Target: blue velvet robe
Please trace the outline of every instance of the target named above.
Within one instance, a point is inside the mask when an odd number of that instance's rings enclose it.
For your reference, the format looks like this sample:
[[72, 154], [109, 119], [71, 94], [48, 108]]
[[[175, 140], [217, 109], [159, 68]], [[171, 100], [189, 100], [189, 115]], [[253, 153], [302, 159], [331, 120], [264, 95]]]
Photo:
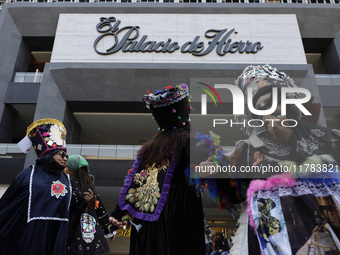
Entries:
[[66, 246], [69, 211], [70, 199], [72, 192], [69, 176], [61, 172], [57, 175], [45, 171], [40, 166], [36, 165], [24, 170], [15, 178], [3, 196], [0, 201], [0, 255], [16, 254], [35, 255], [62, 255], [66, 253]]

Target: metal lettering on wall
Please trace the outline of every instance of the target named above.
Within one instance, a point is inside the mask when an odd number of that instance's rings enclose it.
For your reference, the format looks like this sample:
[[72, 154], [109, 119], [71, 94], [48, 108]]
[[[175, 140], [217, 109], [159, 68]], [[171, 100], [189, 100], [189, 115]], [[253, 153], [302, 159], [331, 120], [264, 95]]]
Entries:
[[[205, 37], [211, 39], [206, 45], [204, 41], [200, 41], [200, 37], [198, 34], [192, 41], [188, 41], [181, 45], [177, 42], [172, 42], [172, 38], [168, 38], [167, 41], [147, 41], [147, 35], [143, 35], [139, 40], [140, 31], [139, 33], [140, 26], [126, 26], [122, 28], [118, 28], [121, 22], [114, 17], [108, 17], [110, 18], [101, 17], [99, 22], [96, 27], [98, 33], [103, 33], [94, 40], [93, 47], [98, 54], [105, 55], [113, 54], [121, 50], [123, 52], [146, 52], [167, 53], [171, 53], [179, 50], [183, 53], [190, 53], [195, 56], [203, 56], [208, 54], [216, 48], [216, 53], [221, 56], [223, 56], [227, 53], [245, 53], [256, 53], [264, 47], [259, 41], [253, 43], [248, 40], [246, 41], [234, 41], [230, 38], [233, 33], [237, 34], [238, 32], [235, 28], [229, 29], [210, 29], [205, 32]], [[97, 46], [100, 41], [105, 39], [107, 36], [113, 37], [114, 41], [111, 47], [107, 49], [103, 52], [98, 50]], [[117, 38], [120, 34], [121, 39]]]
[[131, 236], [131, 229], [118, 229], [116, 232], [116, 236], [120, 236], [129, 237]]

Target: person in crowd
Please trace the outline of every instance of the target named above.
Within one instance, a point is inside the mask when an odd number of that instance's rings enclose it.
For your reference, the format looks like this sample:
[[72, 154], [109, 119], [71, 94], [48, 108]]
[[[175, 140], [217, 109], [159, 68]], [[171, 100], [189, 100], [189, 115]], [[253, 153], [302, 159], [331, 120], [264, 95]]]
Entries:
[[210, 226], [208, 222], [205, 218], [205, 213], [203, 213], [204, 219], [204, 226], [205, 242], [205, 247], [206, 255], [209, 255], [211, 253], [210, 250], [210, 243], [212, 243], [211, 232]]
[[72, 197], [70, 209], [70, 215], [67, 239], [67, 255], [78, 254], [86, 254], [90, 255], [95, 254], [102, 254], [110, 251], [108, 245], [105, 235], [109, 235], [109, 218], [105, 208], [99, 196], [95, 191], [94, 178], [90, 173], [89, 165], [86, 159], [80, 155], [71, 155], [68, 160], [64, 172], [71, 176], [72, 192]]
[[215, 251], [212, 252], [211, 255], [227, 255], [229, 250], [228, 240], [223, 236], [223, 233], [219, 232], [216, 233], [215, 244]]
[[336, 235], [333, 230], [324, 218], [323, 216], [315, 215], [315, 223], [316, 225], [312, 232], [312, 236], [310, 238], [306, 243], [296, 254], [299, 255], [307, 254], [309, 251], [309, 254], [334, 254], [339, 253], [340, 247], [340, 243], [339, 239]]
[[129, 173], [120, 192], [119, 201], [111, 214], [110, 222], [121, 222], [125, 220], [131, 223], [130, 254], [135, 255], [167, 255], [196, 254], [205, 255], [203, 216], [202, 202], [201, 197], [196, 197], [196, 191], [187, 185], [185, 169], [189, 166], [190, 145], [189, 90], [186, 84], [173, 86], [168, 86], [161, 90], [144, 96], [143, 101], [150, 110], [159, 127], [159, 132], [138, 151], [137, 159]]
[[[340, 207], [340, 189], [339, 174], [337, 169], [340, 162], [340, 131], [317, 125], [319, 106], [310, 101], [303, 105], [287, 104], [286, 113], [282, 114], [283, 105], [281, 101], [282, 88], [287, 88], [284, 97], [288, 99], [299, 99], [300, 95], [295, 91], [297, 87], [292, 79], [284, 73], [268, 65], [262, 66], [248, 66], [238, 78], [236, 84], [243, 92], [246, 99], [250, 93], [252, 99], [245, 107], [246, 112], [241, 121], [247, 124], [249, 120], [253, 121], [253, 127], [248, 126], [244, 129], [250, 138], [237, 142], [234, 150], [231, 154], [211, 155], [209, 159], [200, 165], [205, 166], [227, 165], [235, 167], [236, 171], [229, 178], [210, 180], [210, 190], [217, 189], [213, 192], [219, 196], [220, 207], [230, 210], [234, 204], [246, 201], [247, 205], [241, 215], [238, 230], [233, 241], [233, 246], [229, 253], [235, 255], [242, 254], [265, 254], [274, 255], [296, 254], [313, 235], [315, 226], [315, 214], [324, 216], [324, 223], [328, 230], [333, 229], [335, 234], [339, 239], [340, 219], [339, 211]], [[252, 113], [247, 106], [251, 103], [258, 110], [272, 110], [264, 116]], [[303, 114], [301, 110], [302, 106], [313, 115]], [[246, 167], [255, 171], [239, 172]], [[334, 252], [339, 253], [339, 248], [334, 244]], [[247, 217], [242, 216], [248, 212], [249, 224]], [[269, 171], [258, 171], [264, 168]], [[217, 160], [222, 157], [224, 162]], [[214, 178], [211, 174], [207, 179]], [[259, 120], [255, 126], [254, 120]], [[265, 125], [259, 125], [261, 120]]]
[[53, 119], [43, 119], [33, 122], [27, 129], [26, 137], [17, 145], [25, 152], [32, 145], [38, 157], [35, 164], [27, 168], [17, 175], [0, 200], [0, 255], [16, 254], [35, 255], [59, 255], [66, 254], [66, 248], [67, 230], [69, 215], [69, 206], [71, 198], [71, 185], [70, 180], [63, 170], [66, 165], [67, 159], [65, 137], [66, 139], [66, 131], [64, 126], [60, 121]]

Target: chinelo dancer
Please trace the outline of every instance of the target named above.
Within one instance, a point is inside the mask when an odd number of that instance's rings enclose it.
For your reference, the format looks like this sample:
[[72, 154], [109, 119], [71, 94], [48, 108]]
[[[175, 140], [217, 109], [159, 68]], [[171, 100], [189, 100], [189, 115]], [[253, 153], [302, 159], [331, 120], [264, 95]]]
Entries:
[[[338, 168], [340, 161], [340, 131], [316, 125], [317, 118], [312, 118], [303, 115], [295, 105], [288, 105], [286, 109], [286, 115], [281, 115], [281, 106], [280, 95], [283, 88], [296, 88], [294, 81], [284, 73], [268, 65], [262, 66], [248, 66], [238, 78], [235, 84], [244, 92], [246, 99], [251, 87], [252, 93], [252, 103], [256, 110], [267, 110], [271, 108], [274, 101], [274, 91], [277, 90], [278, 100], [277, 106], [273, 113], [265, 116], [258, 116], [253, 114], [245, 104], [246, 114], [242, 117], [246, 124], [250, 118], [264, 121], [263, 127], [250, 128], [246, 130], [250, 138], [237, 142], [234, 151], [227, 155], [222, 153], [223, 162], [214, 154], [205, 162], [200, 165], [204, 166], [231, 165], [237, 169], [237, 174], [233, 173], [231, 178], [205, 180], [214, 194], [218, 194], [218, 199], [222, 208], [231, 209], [234, 204], [242, 203], [244, 210], [239, 219], [240, 226], [233, 240], [232, 255], [261, 254], [275, 255], [306, 254], [340, 254], [340, 186]], [[294, 93], [287, 93], [285, 98], [298, 99], [300, 94]], [[314, 105], [308, 104], [313, 117], [317, 116]], [[207, 177], [214, 178], [214, 174]]]
[[120, 192], [118, 203], [110, 218], [111, 222], [127, 220], [131, 221], [133, 225], [131, 233], [130, 254], [137, 255], [167, 255], [194, 254], [205, 255], [205, 250], [202, 199], [196, 196], [196, 191], [187, 185], [185, 169], [188, 167], [190, 151], [189, 90], [187, 84], [182, 84], [173, 87], [169, 86], [164, 89], [144, 96], [143, 101], [150, 110], [159, 127], [159, 132], [150, 140], [142, 146], [138, 153], [137, 158]]
[[32, 145], [38, 157], [35, 164], [27, 168], [17, 175], [0, 200], [0, 254], [6, 255], [10, 254], [49, 255], [58, 255], [66, 253], [66, 243], [70, 201], [72, 190], [69, 176], [62, 172], [66, 165], [67, 159], [65, 137], [66, 139], [66, 131], [64, 126], [60, 121], [53, 119], [41, 119], [31, 124], [27, 129], [26, 137], [19, 143], [19, 147], [25, 151]]

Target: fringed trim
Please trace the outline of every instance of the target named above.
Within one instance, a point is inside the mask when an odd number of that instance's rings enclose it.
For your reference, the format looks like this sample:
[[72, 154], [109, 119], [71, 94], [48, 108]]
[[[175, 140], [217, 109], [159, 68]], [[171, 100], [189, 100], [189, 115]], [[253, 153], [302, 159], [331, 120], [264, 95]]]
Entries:
[[233, 245], [231, 249], [229, 254], [232, 255], [248, 255], [247, 237], [248, 221], [247, 209], [247, 205], [248, 204], [244, 203], [240, 205], [243, 207], [239, 218], [237, 223], [238, 227], [237, 231], [233, 237], [231, 237]]
[[204, 189], [208, 189], [208, 195], [213, 199], [217, 200], [218, 203], [221, 210], [226, 209], [234, 218], [234, 215], [232, 211], [232, 209], [237, 210], [230, 201], [228, 196], [218, 189], [218, 187], [215, 181], [215, 179], [211, 178], [205, 179], [201, 179], [197, 173], [191, 173], [190, 171], [190, 167], [188, 166], [185, 170], [186, 180], [189, 186], [195, 189], [197, 198], [198, 196], [199, 198], [204, 191]]
[[231, 202], [229, 198], [226, 194], [224, 194], [220, 191], [219, 190], [219, 194], [216, 199], [219, 205], [220, 209], [221, 210], [225, 209], [226, 210], [230, 213], [233, 218], [235, 219], [235, 217], [232, 210], [233, 208], [236, 212], [237, 210]]
[[65, 132], [65, 136], [67, 134], [66, 130], [63, 124], [63, 123], [56, 119], [41, 119], [34, 122], [27, 128], [26, 135], [28, 136], [33, 129], [41, 125], [56, 124], [61, 125]]
[[[227, 194], [224, 194], [218, 187], [216, 183], [215, 179], [211, 178], [201, 179], [196, 172], [191, 173], [190, 169], [188, 166], [185, 171], [185, 172], [189, 186], [193, 187], [196, 191], [198, 196], [203, 193], [204, 189], [208, 189], [208, 194], [211, 198], [216, 199], [218, 203], [221, 210], [226, 209], [234, 217], [232, 209], [236, 210], [236, 209], [231, 202]], [[220, 147], [220, 136], [217, 135], [210, 131], [208, 135], [196, 133], [197, 146], [209, 146], [209, 157], [212, 157], [214, 163], [224, 165], [228, 167], [230, 160], [225, 154], [227, 153]], [[245, 198], [246, 193], [245, 190], [246, 190], [238, 180], [234, 179], [230, 179], [230, 185], [236, 190], [237, 195], [240, 199]]]
[[199, 197], [201, 196], [201, 193], [203, 193], [203, 189], [205, 188], [203, 182], [199, 176], [196, 172], [191, 173], [190, 169], [191, 169], [189, 165], [188, 165], [185, 170], [185, 177], [187, 182], [189, 186], [196, 190], [196, 196]]
[[326, 185], [332, 185], [335, 181], [340, 182], [340, 178], [304, 178], [298, 179], [292, 178], [291, 174], [285, 173], [284, 174], [272, 176], [266, 180], [254, 180], [251, 182], [247, 191], [247, 198], [249, 221], [249, 223], [253, 228], [255, 232], [256, 227], [253, 218], [251, 208], [251, 201], [253, 193], [257, 192], [261, 190], [271, 190], [275, 189], [280, 186], [281, 187], [293, 187], [296, 183], [296, 181], [306, 181], [314, 183], [323, 183]]
[[[220, 136], [217, 135], [210, 131], [210, 134], [208, 135], [201, 134], [197, 132], [196, 135], [196, 139], [197, 143], [196, 146], [209, 146], [209, 153], [207, 156], [213, 157], [213, 162], [217, 164], [221, 163], [226, 165], [230, 165], [226, 156], [224, 156], [225, 152], [219, 145], [220, 143]], [[193, 187], [196, 191], [196, 195], [199, 196], [203, 193], [204, 188], [208, 188], [209, 192], [209, 195], [215, 199], [219, 198], [218, 197], [218, 193], [217, 186], [215, 182], [212, 178], [201, 179], [197, 172], [193, 171], [190, 171], [191, 167], [195, 167], [195, 165], [190, 165], [185, 170], [186, 179], [189, 185], [189, 186]]]
[[209, 156], [212, 157], [214, 163], [219, 164], [223, 164], [226, 166], [230, 165], [229, 164], [229, 160], [227, 156], [225, 154], [227, 153], [221, 148], [220, 143], [220, 136], [216, 134], [215, 134], [211, 131], [208, 132], [211, 134], [207, 135], [201, 134], [197, 132], [196, 135], [196, 140], [198, 141], [197, 146], [203, 146], [205, 145], [209, 147]]

